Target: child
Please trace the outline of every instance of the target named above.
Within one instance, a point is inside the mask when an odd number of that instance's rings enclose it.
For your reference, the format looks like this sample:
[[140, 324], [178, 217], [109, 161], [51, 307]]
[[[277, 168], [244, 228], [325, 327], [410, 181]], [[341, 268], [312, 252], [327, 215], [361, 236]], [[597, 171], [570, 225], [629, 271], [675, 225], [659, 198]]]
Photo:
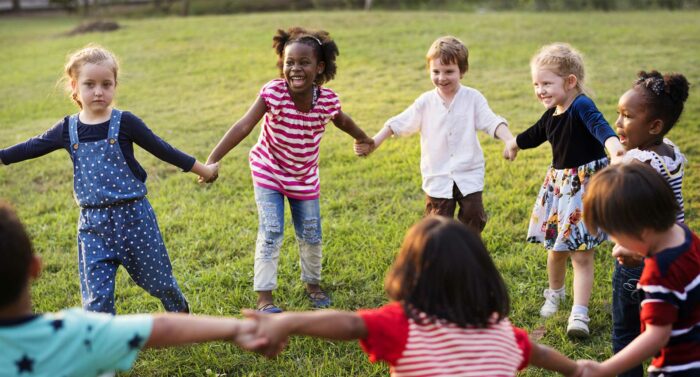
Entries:
[[483, 95], [475, 89], [461, 85], [460, 81], [468, 71], [468, 50], [460, 40], [451, 36], [445, 36], [434, 41], [426, 54], [426, 58], [431, 80], [436, 89], [423, 94], [402, 113], [388, 120], [383, 129], [374, 136], [374, 148], [369, 144], [356, 144], [356, 154], [366, 155], [392, 135], [406, 136], [419, 131], [421, 136], [421, 172], [423, 180], [422, 188], [426, 194], [425, 217], [432, 214], [453, 217], [458, 204], [457, 219], [478, 233], [484, 229], [487, 219], [483, 204], [482, 193], [484, 186], [485, 166], [484, 157], [475, 131], [482, 131], [505, 142], [513, 138], [504, 119], [493, 113]]
[[80, 109], [80, 113], [64, 117], [45, 133], [9, 148], [0, 150], [0, 158], [3, 164], [9, 164], [41, 156], [59, 149], [67, 149], [73, 163], [75, 198], [81, 209], [78, 230], [79, 271], [83, 306], [88, 311], [114, 313], [114, 283], [118, 265], [124, 265], [133, 280], [152, 295], [160, 299], [167, 311], [189, 312], [188, 304], [173, 275], [169, 258], [152, 208], [146, 197], [146, 173], [134, 156], [133, 142], [137, 144], [157, 157], [182, 169], [210, 179], [219, 170], [217, 165], [205, 166], [171, 146], [157, 136], [134, 114], [112, 108], [112, 102], [117, 85], [118, 63], [113, 54], [102, 47], [90, 45], [70, 55], [65, 68], [65, 78], [70, 84], [71, 96]]
[[557, 371], [571, 377], [579, 374], [575, 363], [552, 349], [530, 341], [525, 331], [513, 326], [507, 318], [510, 305], [506, 286], [478, 235], [455, 220], [440, 216], [428, 216], [415, 225], [408, 231], [397, 257], [386, 278], [385, 288], [392, 302], [379, 309], [362, 310], [357, 312], [324, 311], [295, 313], [291, 312], [273, 316], [246, 310], [243, 314], [258, 320], [259, 334], [271, 343], [266, 349], [268, 356], [277, 353], [290, 334], [295, 334], [342, 340], [359, 339], [362, 347], [372, 362], [383, 361], [391, 365], [391, 376], [457, 376], [461, 375], [500, 376], [512, 376], [529, 364]]
[[[619, 137], [626, 150], [625, 160], [644, 162], [655, 169], [668, 183], [673, 190], [679, 209], [675, 221], [684, 222], [683, 199], [681, 190], [684, 171], [685, 158], [671, 141], [663, 137], [672, 129], [680, 116], [688, 96], [689, 84], [685, 77], [680, 74], [662, 75], [656, 71], [639, 73], [637, 83], [619, 99], [616, 126]], [[633, 260], [616, 262], [612, 280], [613, 286], [613, 329], [612, 334], [613, 352], [618, 353], [640, 334], [639, 308], [640, 302], [640, 292], [635, 288], [643, 270], [643, 259]], [[642, 365], [637, 365], [631, 370], [620, 375], [624, 377], [644, 376]], [[621, 248], [616, 245], [614, 255], [618, 256]]]
[[277, 64], [282, 78], [272, 80], [263, 86], [257, 98], [246, 114], [230, 128], [210, 154], [207, 163], [217, 163], [249, 134], [261, 118], [265, 115], [260, 136], [250, 152], [249, 157], [259, 218], [259, 226], [255, 252], [254, 275], [254, 289], [258, 294], [257, 309], [272, 313], [283, 311], [274, 304], [272, 292], [277, 286], [277, 266], [283, 238], [285, 196], [289, 202], [300, 251], [301, 269], [301, 280], [306, 283], [307, 295], [314, 307], [328, 307], [331, 302], [329, 297], [320, 287], [322, 233], [319, 203], [320, 190], [319, 169], [319, 145], [328, 121], [360, 142], [371, 143], [370, 139], [341, 108], [337, 95], [332, 90], [320, 86], [335, 77], [338, 51], [336, 44], [325, 31], [308, 31], [298, 26], [287, 31], [279, 30], [273, 39], [273, 46], [278, 56]]
[[257, 325], [253, 321], [230, 318], [202, 317], [172, 314], [114, 316], [101, 313], [92, 313], [77, 309], [68, 309], [57, 313], [33, 314], [29, 282], [39, 277], [41, 266], [40, 258], [35, 255], [29, 238], [23, 226], [9, 205], [0, 201], [0, 347], [0, 376], [95, 376], [114, 371], [130, 369], [140, 349], [144, 347], [163, 347], [217, 340], [228, 340], [250, 350], [268, 345], [266, 340], [255, 336]]
[[568, 321], [567, 334], [573, 337], [589, 337], [588, 304], [593, 284], [594, 267], [593, 248], [606, 239], [602, 233], [595, 237], [589, 234], [582, 221], [581, 202], [588, 181], [593, 174], [608, 164], [604, 146], [610, 151], [614, 164], [625, 152], [613, 130], [588, 96], [584, 84], [584, 69], [582, 55], [567, 44], [555, 43], [544, 47], [531, 59], [531, 73], [536, 96], [547, 110], [537, 123], [507, 143], [504, 155], [511, 160], [515, 158], [518, 150], [534, 148], [547, 141], [551, 143], [553, 158], [537, 198], [530, 221], [527, 238], [529, 242], [543, 242], [548, 254], [547, 265], [549, 288], [544, 290], [545, 302], [540, 311], [542, 317], [552, 316], [565, 296], [566, 259], [571, 258], [574, 272], [574, 304]]
[[608, 234], [610, 238], [623, 248], [623, 255], [647, 258], [637, 286], [643, 291], [644, 297], [641, 304], [640, 320], [644, 327], [641, 334], [622, 350], [601, 364], [585, 363], [587, 376], [613, 376], [626, 371], [654, 356], [648, 371], [650, 376], [700, 376], [700, 348], [697, 341], [700, 337], [700, 250], [700, 239], [684, 225], [676, 222], [679, 209], [678, 203], [667, 181], [647, 164], [633, 163], [613, 166], [601, 171], [591, 180], [584, 200], [585, 222], [590, 230], [600, 229]]

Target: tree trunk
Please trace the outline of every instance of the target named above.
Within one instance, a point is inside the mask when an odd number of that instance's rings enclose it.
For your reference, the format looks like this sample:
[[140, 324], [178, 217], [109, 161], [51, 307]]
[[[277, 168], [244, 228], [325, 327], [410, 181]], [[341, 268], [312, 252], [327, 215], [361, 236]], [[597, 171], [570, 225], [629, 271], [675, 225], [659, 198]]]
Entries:
[[20, 0], [12, 0], [12, 11], [14, 12], [18, 12], [22, 9], [21, 8]]
[[369, 11], [372, 5], [372, 0], [365, 0], [365, 4], [364, 9], [365, 11]]
[[187, 17], [189, 14], [190, 1], [188, 0], [183, 0], [182, 11], [182, 16]]

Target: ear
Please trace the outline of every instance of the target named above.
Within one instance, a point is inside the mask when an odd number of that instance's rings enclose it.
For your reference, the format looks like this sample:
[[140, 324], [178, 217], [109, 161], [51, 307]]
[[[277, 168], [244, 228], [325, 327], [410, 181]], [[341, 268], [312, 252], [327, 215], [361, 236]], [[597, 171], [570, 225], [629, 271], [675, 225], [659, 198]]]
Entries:
[[72, 79], [70, 81], [71, 90], [74, 92], [76, 92], [77, 87], [77, 83], [76, 80]]
[[651, 122], [649, 130], [649, 133], [653, 135], [659, 135], [663, 132], [664, 128], [664, 124], [663, 120], [659, 119], [656, 119]]
[[35, 280], [38, 279], [41, 274], [42, 268], [42, 261], [40, 257], [38, 255], [34, 254], [31, 259], [29, 267], [29, 276], [31, 280]]
[[578, 80], [576, 76], [572, 74], [569, 74], [565, 79], [565, 84], [568, 90], [569, 89], [570, 90], [575, 88]]
[[318, 64], [317, 74], [319, 75], [323, 73], [325, 69], [325, 63], [324, 61], [320, 61]]

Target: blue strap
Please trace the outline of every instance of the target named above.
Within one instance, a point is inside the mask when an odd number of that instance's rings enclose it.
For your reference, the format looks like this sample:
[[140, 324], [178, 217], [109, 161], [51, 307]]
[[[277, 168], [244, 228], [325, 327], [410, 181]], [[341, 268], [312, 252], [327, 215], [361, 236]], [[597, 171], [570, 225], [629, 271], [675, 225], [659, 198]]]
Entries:
[[117, 142], [120, 128], [120, 124], [122, 113], [119, 109], [113, 108], [111, 113], [108, 134], [108, 138], [111, 145]]
[[71, 150], [77, 150], [79, 142], [77, 129], [78, 115], [79, 114], [74, 114], [69, 117], [69, 134], [71, 146]]

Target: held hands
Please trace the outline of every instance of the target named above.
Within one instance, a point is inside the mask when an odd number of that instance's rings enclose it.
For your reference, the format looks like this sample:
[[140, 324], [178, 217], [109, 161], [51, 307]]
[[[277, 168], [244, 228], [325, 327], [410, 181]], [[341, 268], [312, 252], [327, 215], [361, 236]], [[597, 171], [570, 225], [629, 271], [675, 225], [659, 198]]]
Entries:
[[213, 163], [209, 163], [208, 160], [206, 166], [205, 164], [205, 169], [207, 172], [206, 176], [201, 176], [197, 179], [199, 183], [212, 183], [218, 179], [218, 174], [220, 166], [220, 162]]
[[505, 142], [505, 147], [503, 152], [503, 156], [506, 160], [513, 161], [514, 161], [516, 157], [519, 150], [516, 140], [517, 139], [513, 137]]
[[355, 140], [354, 147], [354, 151], [356, 155], [361, 157], [366, 156], [373, 152], [376, 148], [375, 141], [371, 138], [366, 138], [360, 139]]
[[263, 346], [257, 348], [255, 351], [269, 358], [273, 358], [283, 351], [288, 342], [290, 329], [287, 328], [284, 319], [284, 314], [273, 314], [265, 313], [245, 308], [242, 312], [244, 316], [250, 320], [257, 322], [257, 329], [256, 336], [265, 339], [267, 343]]
[[263, 349], [268, 346], [269, 342], [267, 339], [258, 335], [258, 324], [256, 321], [248, 319], [244, 319], [242, 320], [238, 320], [238, 327], [237, 332], [230, 340], [241, 348], [249, 351], [260, 352], [259, 350]]
[[612, 250], [612, 256], [616, 258], [619, 263], [627, 267], [635, 267], [640, 266], [643, 262], [643, 258], [637, 254], [625, 248], [618, 244], [616, 244]]
[[579, 377], [602, 377], [606, 376], [606, 375], [601, 367], [600, 363], [592, 360], [578, 360], [577, 363], [579, 366]]
[[622, 163], [624, 159], [625, 151], [624, 149], [619, 149], [611, 153], [611, 164], [615, 165], [616, 164]]

